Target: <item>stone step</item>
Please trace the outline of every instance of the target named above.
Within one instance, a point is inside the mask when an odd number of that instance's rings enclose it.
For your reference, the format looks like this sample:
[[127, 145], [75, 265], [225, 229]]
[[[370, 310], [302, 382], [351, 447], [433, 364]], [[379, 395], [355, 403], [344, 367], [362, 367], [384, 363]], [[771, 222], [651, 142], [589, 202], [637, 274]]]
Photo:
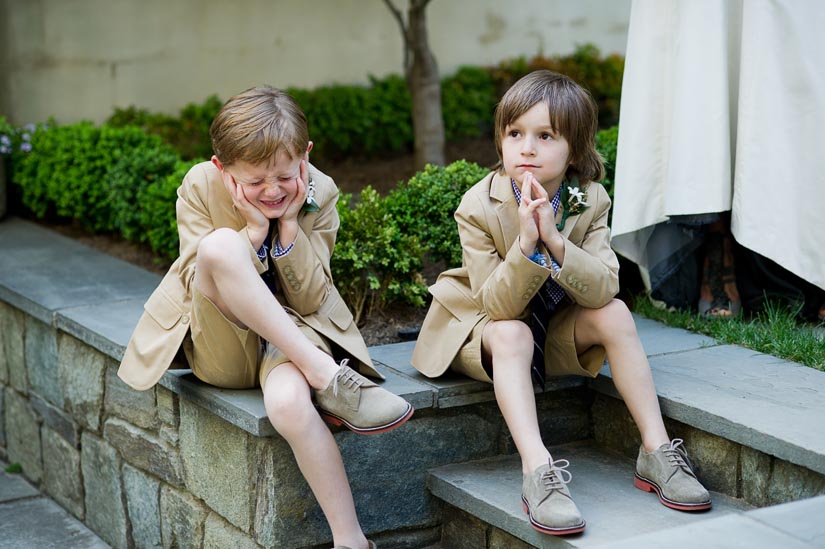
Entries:
[[825, 496], [812, 498], [741, 513], [729, 514], [707, 520], [637, 536], [603, 545], [598, 549], [635, 549], [644, 548], [693, 549], [698, 547], [729, 548], [812, 549], [825, 547], [825, 523], [821, 520], [825, 512]]
[[[712, 492], [714, 506], [710, 511], [695, 513], [674, 511], [661, 505], [654, 494], [642, 492], [633, 486], [634, 461], [606, 451], [589, 442], [577, 442], [549, 448], [554, 457], [568, 459], [571, 464], [568, 469], [572, 473], [571, 492], [587, 523], [585, 533], [569, 536], [551, 536], [542, 534], [532, 529], [522, 508], [521, 497], [522, 476], [519, 458], [515, 455], [498, 457], [460, 464], [447, 465], [430, 471], [428, 486], [431, 492], [446, 503], [492, 527], [535, 547], [593, 547], [642, 534], [693, 524], [749, 509], [743, 502]], [[476, 540], [465, 546], [485, 547], [481, 541], [490, 537], [489, 532], [462, 532], [449, 524], [449, 513], [445, 513], [444, 531], [450, 534], [443, 541], [445, 549], [455, 545], [449, 537]]]
[[110, 547], [90, 530], [51, 499], [41, 496], [39, 492], [20, 475], [5, 473], [7, 464], [0, 460], [0, 549], [36, 549], [52, 547], [58, 547], [62, 549], [106, 549]]

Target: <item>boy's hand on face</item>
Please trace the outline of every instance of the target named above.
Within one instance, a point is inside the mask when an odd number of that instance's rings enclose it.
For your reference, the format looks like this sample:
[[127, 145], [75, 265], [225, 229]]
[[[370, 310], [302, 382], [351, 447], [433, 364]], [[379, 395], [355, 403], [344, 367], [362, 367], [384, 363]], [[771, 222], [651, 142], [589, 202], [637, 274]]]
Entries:
[[290, 222], [295, 221], [305, 202], [307, 194], [308, 169], [305, 159], [300, 162], [299, 174], [297, 181], [297, 189], [295, 195], [279, 220], [279, 223], [284, 222]]
[[519, 243], [522, 253], [527, 257], [532, 256], [536, 248], [537, 243], [540, 237], [539, 228], [537, 221], [538, 217], [538, 211], [543, 205], [547, 203], [546, 192], [544, 197], [532, 199], [532, 183], [534, 180], [531, 174], [528, 172], [522, 181], [521, 200], [518, 210], [520, 230], [519, 231]]
[[301, 161], [297, 181], [297, 190], [295, 196], [287, 207], [284, 213], [278, 220], [279, 241], [282, 247], [285, 247], [294, 241], [297, 236], [298, 230], [297, 216], [305, 202], [307, 194], [308, 169], [307, 164], [307, 156]]
[[242, 186], [235, 181], [232, 175], [223, 169], [222, 174], [223, 181], [232, 199], [236, 209], [247, 222], [247, 230], [251, 243], [255, 249], [259, 248], [265, 240], [269, 230], [269, 219], [255, 206], [247, 200]]

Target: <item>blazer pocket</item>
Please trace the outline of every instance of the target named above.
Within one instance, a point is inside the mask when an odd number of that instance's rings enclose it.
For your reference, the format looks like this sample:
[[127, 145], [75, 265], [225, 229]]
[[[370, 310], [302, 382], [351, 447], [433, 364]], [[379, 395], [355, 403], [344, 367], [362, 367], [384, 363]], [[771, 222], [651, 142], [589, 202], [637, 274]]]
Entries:
[[450, 278], [445, 278], [430, 287], [429, 291], [433, 296], [442, 306], [447, 311], [455, 317], [462, 320], [476, 317], [482, 310], [472, 297], [469, 288]]
[[174, 301], [159, 287], [150, 297], [144, 305], [144, 309], [164, 330], [169, 330], [175, 326], [180, 320], [183, 314], [178, 304]]
[[322, 316], [329, 318], [332, 323], [341, 330], [344, 331], [350, 326], [353, 320], [353, 316], [343, 300], [340, 298], [331, 294], [329, 299], [322, 305], [318, 312]]

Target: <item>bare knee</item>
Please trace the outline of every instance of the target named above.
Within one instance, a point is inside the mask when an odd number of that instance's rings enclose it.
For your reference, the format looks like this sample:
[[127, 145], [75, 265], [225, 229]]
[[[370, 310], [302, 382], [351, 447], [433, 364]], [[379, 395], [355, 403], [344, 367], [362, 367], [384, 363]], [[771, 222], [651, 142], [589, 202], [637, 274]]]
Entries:
[[533, 338], [531, 330], [527, 324], [518, 320], [505, 320], [501, 321], [490, 321], [484, 328], [482, 339], [484, 348], [494, 358], [494, 365], [504, 359], [517, 359], [527, 357], [532, 357], [533, 347]]
[[[303, 433], [309, 422], [317, 418], [317, 412], [313, 406], [309, 386], [303, 377], [297, 374], [301, 377], [289, 376], [284, 376], [270, 383], [268, 379], [264, 391], [264, 401], [267, 414], [276, 431], [286, 438]], [[277, 368], [285, 367], [284, 364]]]
[[636, 337], [636, 332], [635, 323], [629, 310], [624, 302], [614, 298], [603, 307], [596, 309], [587, 309], [588, 321], [594, 330], [599, 334], [602, 341], [613, 339], [631, 337]]
[[239, 260], [246, 257], [245, 249], [247, 245], [243, 238], [234, 230], [227, 228], [219, 228], [202, 238], [198, 246], [197, 255], [197, 271], [211, 271], [225, 265], [236, 265]]

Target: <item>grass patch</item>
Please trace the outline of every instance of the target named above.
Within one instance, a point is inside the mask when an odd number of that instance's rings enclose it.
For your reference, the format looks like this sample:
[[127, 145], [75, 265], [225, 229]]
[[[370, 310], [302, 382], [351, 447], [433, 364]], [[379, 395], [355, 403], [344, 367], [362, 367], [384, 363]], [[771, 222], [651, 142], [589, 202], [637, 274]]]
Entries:
[[7, 473], [14, 474], [21, 473], [22, 471], [22, 466], [18, 463], [14, 463], [9, 465], [5, 468], [5, 472]]
[[737, 344], [759, 352], [775, 356], [820, 370], [825, 372], [825, 341], [814, 331], [813, 326], [797, 322], [797, 311], [776, 302], [768, 302], [764, 310], [749, 318], [720, 319], [704, 317], [697, 314], [683, 311], [658, 309], [646, 296], [640, 296], [634, 300], [634, 312], [672, 327], [676, 327], [707, 335], [724, 344]]

